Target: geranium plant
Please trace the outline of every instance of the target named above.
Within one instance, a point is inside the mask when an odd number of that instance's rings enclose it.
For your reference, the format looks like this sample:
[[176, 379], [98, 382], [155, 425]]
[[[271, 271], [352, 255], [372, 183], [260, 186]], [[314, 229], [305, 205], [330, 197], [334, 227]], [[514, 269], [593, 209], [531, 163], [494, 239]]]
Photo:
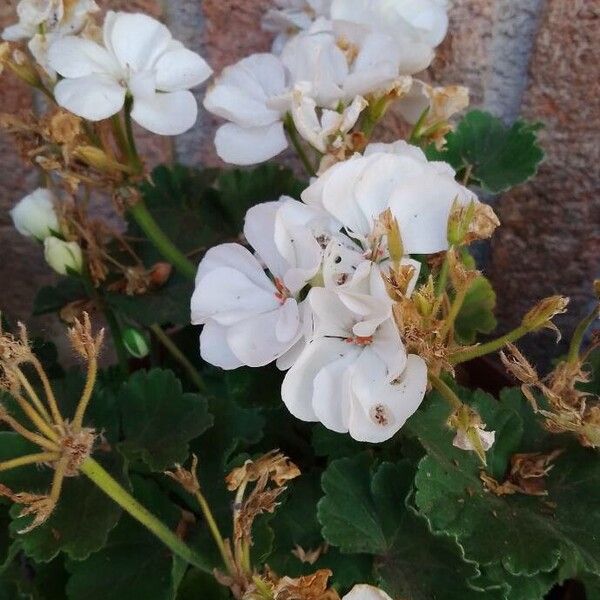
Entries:
[[[417, 77], [431, 63], [449, 25], [444, 0], [278, 0], [264, 17], [263, 28], [274, 33], [273, 51], [246, 57], [214, 76], [205, 60], [178, 42], [164, 25], [144, 14], [100, 12], [93, 0], [20, 0], [16, 24], [4, 30], [0, 66], [47, 97], [43, 113], [0, 114], [0, 126], [15, 139], [17, 151], [40, 172], [43, 185], [18, 202], [10, 214], [18, 231], [38, 244], [59, 282], [38, 292], [35, 314], [57, 313], [64, 323], [78, 367], [62, 368], [52, 343], [29, 336], [26, 326], [3, 315], [0, 342], [0, 482], [2, 535], [0, 598], [82, 599], [409, 600], [540, 599], [567, 580], [578, 580], [590, 599], [600, 597], [600, 383], [596, 304], [547, 373], [539, 373], [517, 346], [523, 337], [554, 326], [554, 317], [567, 311], [567, 297], [540, 298], [514, 330], [495, 336], [495, 293], [473, 257], [473, 245], [491, 237], [500, 223], [487, 199], [533, 177], [544, 155], [536, 140], [537, 125], [520, 121], [509, 127], [485, 112], [467, 111], [468, 91], [461, 86], [434, 87]], [[223, 119], [214, 137], [217, 153], [231, 168], [162, 166], [149, 173], [138, 147], [134, 123], [157, 135], [178, 135], [193, 127], [199, 110], [191, 89], [207, 83], [203, 108]], [[496, 357], [505, 370], [506, 388], [471, 389], [468, 384], [484, 366], [483, 357]], [[404, 119], [405, 137], [384, 144], [387, 113]], [[89, 208], [93, 194], [118, 216], [105, 220]], [[295, 170], [269, 163], [287, 150], [297, 155]]]

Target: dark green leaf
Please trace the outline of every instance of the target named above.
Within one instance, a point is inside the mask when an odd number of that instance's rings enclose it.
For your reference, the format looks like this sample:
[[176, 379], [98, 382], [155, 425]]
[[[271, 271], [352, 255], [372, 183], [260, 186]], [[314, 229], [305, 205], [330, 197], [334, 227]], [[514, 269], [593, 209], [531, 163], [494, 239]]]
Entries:
[[340, 547], [341, 552], [368, 552], [376, 554], [375, 564], [381, 586], [394, 597], [416, 600], [482, 599], [482, 594], [470, 587], [467, 581], [479, 573], [474, 565], [465, 561], [460, 548], [450, 536], [432, 534], [425, 520], [419, 517], [405, 503], [411, 489], [414, 471], [408, 463], [384, 463], [373, 473], [372, 462], [367, 453], [331, 462], [321, 481], [326, 495], [318, 505], [318, 517], [323, 526], [323, 535], [330, 544]]
[[[97, 487], [85, 477], [81, 476], [65, 479], [59, 503], [47, 522], [43, 525], [26, 534], [17, 533], [31, 523], [31, 517], [16, 517], [22, 508], [16, 504], [11, 510], [14, 520], [11, 526], [12, 534], [17, 536], [26, 554], [38, 562], [49, 562], [60, 552], [64, 552], [76, 560], [82, 560], [103, 547], [109, 533], [116, 526], [122, 510]], [[95, 456], [113, 476], [122, 482], [124, 481], [123, 468], [116, 455]], [[17, 491], [27, 491], [48, 492], [51, 473], [46, 469], [47, 485], [32, 489], [31, 482]]]
[[47, 286], [40, 289], [34, 301], [33, 315], [41, 315], [56, 312], [71, 302], [87, 298], [87, 294], [81, 282], [77, 279], [73, 277], [66, 277], [61, 279], [55, 286]]
[[200, 435], [212, 425], [213, 420], [208, 411], [206, 400], [197, 394], [183, 393], [181, 383], [171, 371], [156, 369], [148, 372], [142, 371], [136, 372], [123, 387], [119, 394], [119, 405], [122, 416], [122, 424], [125, 439], [119, 446], [124, 455], [130, 458], [139, 458], [154, 471], [161, 472], [177, 463], [184, 463], [189, 455], [189, 442]]
[[[69, 600], [122, 600], [126, 598], [145, 600], [172, 600], [175, 596], [174, 584], [172, 579], [173, 559], [170, 553], [156, 537], [129, 516], [125, 516], [111, 534], [106, 544], [101, 550], [82, 562], [72, 562], [69, 567], [72, 573], [67, 589]], [[132, 481], [136, 498], [171, 528], [176, 527], [180, 514], [176, 507], [164, 496], [153, 482], [134, 477]]]
[[[547, 478], [548, 497], [538, 497], [519, 495], [499, 497], [485, 490], [479, 477], [480, 466], [472, 453], [462, 451], [452, 446], [452, 433], [444, 427], [450, 410], [435, 393], [426, 408], [412, 417], [406, 426], [418, 436], [429, 455], [420, 462], [415, 482], [417, 487], [416, 506], [429, 520], [434, 530], [456, 536], [468, 558], [482, 564], [499, 563], [513, 575], [531, 575], [555, 569], [561, 560], [579, 563], [586, 570], [600, 573], [600, 514], [597, 510], [597, 491], [600, 484], [600, 465], [594, 452], [580, 448], [570, 450], [559, 457]], [[494, 399], [479, 392], [470, 397], [463, 391], [460, 398], [477, 406], [489, 429], [496, 431], [497, 442], [488, 456], [491, 473], [501, 480], [510, 455], [519, 450], [520, 432], [514, 433], [521, 421], [515, 412], [498, 404]], [[522, 439], [529, 438], [527, 430]]]
[[497, 322], [494, 315], [494, 311], [496, 304], [496, 295], [490, 283], [487, 278], [481, 276], [474, 280], [466, 295], [463, 305], [459, 313], [455, 324], [458, 341], [463, 344], [468, 345], [475, 343], [478, 333], [489, 334], [496, 328]]
[[475, 110], [468, 113], [460, 122], [455, 132], [448, 134], [446, 148], [439, 152], [433, 145], [426, 150], [429, 160], [440, 160], [450, 163], [462, 176], [467, 169], [471, 169], [471, 180], [490, 192], [498, 193], [525, 182], [534, 175], [545, 154], [538, 144], [536, 133], [541, 126], [519, 120], [510, 127], [506, 127], [501, 120], [485, 112]]

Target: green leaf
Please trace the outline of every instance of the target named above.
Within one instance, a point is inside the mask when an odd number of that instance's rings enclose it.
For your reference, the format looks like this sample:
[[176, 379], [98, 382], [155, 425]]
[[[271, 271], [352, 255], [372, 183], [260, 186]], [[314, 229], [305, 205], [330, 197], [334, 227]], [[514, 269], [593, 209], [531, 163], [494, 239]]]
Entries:
[[472, 581], [474, 586], [482, 586], [487, 590], [493, 590], [507, 600], [540, 600], [545, 599], [546, 595], [559, 580], [557, 572], [555, 571], [548, 573], [543, 572], [531, 577], [520, 576], [516, 576], [510, 573], [499, 564], [494, 564], [486, 566], [482, 570], [482, 575]]
[[499, 193], [524, 182], [535, 175], [539, 165], [544, 157], [544, 153], [538, 143], [536, 134], [541, 125], [529, 123], [519, 120], [510, 127], [506, 127], [501, 120], [488, 113], [476, 110], [466, 114], [459, 124], [455, 132], [450, 133], [446, 138], [447, 143], [444, 150], [439, 151], [432, 145], [427, 150], [427, 155], [430, 160], [439, 160], [447, 162], [461, 174], [465, 173], [466, 169], [471, 169], [471, 180], [492, 193]]
[[458, 315], [455, 324], [458, 341], [463, 344], [468, 345], [475, 343], [478, 333], [488, 334], [495, 330], [497, 323], [494, 313], [496, 302], [496, 295], [491, 284], [487, 278], [480, 276], [474, 280], [466, 295], [464, 302]]
[[[172, 556], [155, 536], [126, 514], [111, 534], [106, 544], [101, 550], [82, 562], [71, 562], [69, 568], [72, 574], [67, 587], [68, 600], [121, 600], [125, 598], [149, 600], [172, 600], [175, 596], [174, 584], [172, 576], [173, 564]], [[153, 482], [135, 476], [132, 480], [135, 497], [146, 507], [170, 527], [175, 529], [180, 515], [178, 510]]]
[[284, 573], [292, 578], [313, 573], [319, 569], [330, 569], [333, 573], [330, 583], [339, 590], [347, 590], [357, 583], [374, 583], [372, 573], [372, 556], [366, 554], [342, 555], [338, 548], [332, 547], [326, 549], [314, 564], [303, 562], [293, 553], [299, 547], [308, 552], [323, 547], [325, 542], [321, 533], [321, 527], [317, 517], [317, 504], [322, 495], [320, 484], [320, 471], [304, 472], [299, 479], [294, 480], [270, 523], [275, 535], [275, 547], [267, 562], [277, 573]]
[[[18, 537], [25, 553], [37, 562], [49, 562], [61, 551], [76, 560], [83, 560], [104, 546], [109, 532], [116, 526], [122, 510], [84, 475], [65, 479], [59, 503], [46, 523], [26, 534], [17, 533], [30, 524], [32, 517], [17, 517], [22, 507], [16, 505], [10, 510], [14, 519], [10, 528], [14, 536]], [[96, 455], [95, 457], [117, 480], [124, 482], [123, 466], [116, 455]], [[30, 483], [20, 487], [17, 491], [47, 492], [50, 484], [51, 471], [45, 470], [47, 485], [32, 487], [31, 482], [36, 480], [29, 474], [23, 473], [24, 480]]]
[[150, 371], [137, 371], [121, 389], [118, 402], [121, 410], [123, 431], [125, 440], [119, 444], [120, 451], [128, 458], [139, 458], [154, 471], [161, 472], [177, 463], [184, 463], [189, 455], [189, 442], [211, 427], [213, 420], [209, 413], [206, 400], [197, 394], [183, 393], [181, 383], [171, 371], [157, 369]]
[[[406, 426], [419, 437], [428, 454], [420, 463], [415, 481], [417, 490], [415, 500], [419, 511], [427, 517], [434, 531], [453, 535], [464, 548], [467, 558], [483, 565], [499, 563], [512, 575], [527, 576], [554, 570], [561, 561], [577, 562], [590, 572], [600, 572], [600, 513], [596, 510], [600, 480], [600, 465], [595, 454], [582, 448], [571, 449], [560, 456], [547, 477], [548, 497], [517, 495], [499, 497], [485, 490], [480, 479], [480, 466], [472, 453], [462, 451], [452, 446], [452, 433], [444, 427], [450, 410], [439, 396], [433, 394], [425, 408], [414, 415]], [[512, 409], [500, 405], [491, 397], [479, 391], [471, 395], [462, 390], [461, 399], [477, 407], [489, 429], [496, 431], [497, 442], [488, 455], [490, 472], [498, 479], [503, 479], [510, 455], [520, 450], [521, 433], [517, 431], [522, 421]], [[528, 429], [522, 437], [526, 441], [530, 435]]]
[[212, 574], [208, 574], [192, 568], [187, 574], [178, 590], [177, 600], [230, 600], [231, 596], [226, 588], [217, 582]]
[[313, 426], [312, 435], [312, 444], [317, 456], [324, 456], [333, 459], [351, 456], [365, 450], [368, 445], [356, 441], [346, 434], [340, 434], [329, 430], [320, 424]]
[[318, 516], [323, 528], [323, 536], [331, 544], [339, 547], [342, 552], [367, 552], [375, 554], [376, 571], [382, 587], [394, 597], [406, 597], [412, 600], [446, 600], [483, 598], [481, 594], [469, 587], [468, 580], [478, 574], [476, 566], [465, 561], [460, 548], [451, 537], [432, 534], [425, 521], [405, 504], [411, 489], [414, 471], [408, 463], [384, 463], [374, 472], [369, 454], [352, 457], [331, 462], [322, 479], [325, 496], [318, 504]]
[[86, 292], [82, 284], [77, 278], [71, 277], [65, 277], [60, 279], [57, 285], [41, 287], [34, 301], [33, 312], [34, 316], [42, 315], [59, 311], [66, 305], [74, 301], [84, 299], [88, 297]]

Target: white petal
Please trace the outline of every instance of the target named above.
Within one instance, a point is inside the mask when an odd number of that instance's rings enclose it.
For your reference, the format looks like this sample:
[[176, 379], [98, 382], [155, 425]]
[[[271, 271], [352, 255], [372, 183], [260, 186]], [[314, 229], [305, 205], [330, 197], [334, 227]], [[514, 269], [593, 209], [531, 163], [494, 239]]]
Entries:
[[268, 100], [284, 93], [286, 89], [286, 76], [284, 67], [278, 58], [270, 54], [254, 54], [224, 69], [213, 87], [208, 90], [204, 102], [205, 108], [210, 112], [244, 127], [255, 127], [269, 125], [281, 119], [281, 112], [268, 105]]
[[227, 328], [213, 321], [208, 321], [204, 326], [200, 338], [200, 349], [202, 359], [208, 363], [226, 370], [232, 370], [244, 365], [231, 351], [227, 343]]
[[390, 596], [383, 591], [370, 585], [364, 584], [354, 585], [352, 590], [341, 599], [344, 600], [393, 600]]
[[355, 363], [360, 353], [359, 348], [354, 348], [345, 355], [333, 361], [321, 369], [317, 374], [314, 380], [313, 408], [318, 419], [326, 428], [339, 433], [347, 433], [350, 412], [351, 398], [350, 384], [351, 380], [351, 372], [349, 367]]
[[314, 380], [320, 370], [335, 359], [350, 353], [355, 353], [355, 348], [341, 340], [330, 338], [319, 338], [309, 343], [285, 376], [282, 386], [282, 399], [291, 413], [300, 420], [313, 422], [319, 420], [315, 413], [313, 406]]
[[424, 397], [427, 385], [427, 365], [421, 358], [414, 355], [409, 355], [405, 371], [398, 380], [392, 383], [387, 380], [385, 364], [378, 359], [374, 353], [369, 353], [365, 351], [357, 362], [352, 379], [353, 400], [349, 422], [350, 435], [356, 440], [374, 443], [380, 443], [394, 436], [420, 405]]
[[74, 79], [64, 79], [57, 84], [54, 90], [54, 94], [57, 102], [60, 106], [81, 117], [93, 121], [97, 121], [105, 119], [119, 112], [124, 105], [126, 90], [111, 77], [106, 75], [94, 74]]
[[248, 210], [245, 217], [244, 228], [244, 236], [249, 243], [256, 251], [258, 255], [272, 274], [276, 277], [282, 278], [290, 266], [278, 250], [274, 240], [275, 222], [278, 209], [282, 206], [280, 202], [267, 202], [255, 205]]
[[207, 251], [199, 265], [196, 277], [196, 285], [210, 272], [222, 267], [229, 267], [238, 271], [244, 275], [258, 286], [268, 291], [273, 289], [272, 283], [264, 272], [263, 268], [252, 253], [239, 244], [231, 243], [218, 245], [212, 248]]
[[219, 157], [226, 162], [238, 165], [251, 165], [266, 161], [276, 156], [286, 149], [288, 144], [284, 131], [283, 123], [277, 122], [265, 127], [246, 128], [240, 127], [232, 123], [225, 124], [218, 129], [215, 138], [215, 144]]
[[431, 172], [411, 181], [407, 181], [396, 190], [391, 198], [390, 205], [393, 214], [398, 221], [404, 247], [406, 254], [431, 254], [448, 250], [447, 231], [447, 225], [451, 207], [455, 199], [464, 205], [472, 199], [476, 200], [475, 196], [448, 176], [438, 176], [434, 170], [427, 169]]
[[323, 288], [315, 287], [311, 289], [307, 298], [315, 316], [315, 327], [316, 335], [339, 338], [344, 340], [352, 336], [352, 328], [356, 322], [356, 317], [341, 301], [338, 295], [333, 291]]
[[118, 65], [105, 48], [90, 40], [72, 36], [67, 36], [54, 42], [50, 47], [48, 53], [48, 61], [51, 67], [62, 76], [68, 78], [77, 78], [96, 73], [110, 74], [117, 78], [120, 70]]
[[423, 151], [418, 147], [410, 144], [403, 140], [399, 140], [392, 143], [372, 143], [367, 146], [364, 152], [364, 156], [369, 156], [373, 154], [387, 153], [392, 154], [396, 154], [402, 156], [408, 156], [420, 162], [426, 163], [427, 159]]
[[[279, 320], [282, 316], [283, 306], [274, 310], [234, 324], [228, 330], [227, 337], [228, 343], [234, 354], [246, 365], [252, 367], [259, 367], [267, 365], [285, 353], [297, 342], [301, 335], [300, 326], [291, 339], [281, 342], [277, 337]], [[279, 333], [283, 332], [283, 328], [279, 328]], [[293, 299], [289, 302], [296, 303]]]
[[131, 116], [142, 127], [156, 134], [171, 136], [178, 135], [190, 129], [196, 122], [198, 111], [197, 103], [192, 93], [188, 91], [177, 91], [166, 93], [156, 93], [152, 98], [135, 97]]
[[167, 51], [161, 56], [156, 64], [156, 79], [157, 89], [163, 91], [173, 91], [189, 89], [201, 84], [212, 75], [212, 70], [203, 58], [199, 55], [185, 48], [181, 48]]
[[197, 285], [191, 300], [192, 324], [200, 324], [211, 318], [223, 325], [228, 326], [238, 322], [278, 308], [279, 302], [275, 295], [276, 290], [273, 286], [269, 289], [259, 286], [238, 270], [230, 267], [221, 267], [207, 273]]
[[114, 53], [122, 68], [134, 71], [142, 71], [149, 70], [154, 67], [157, 60], [167, 49], [173, 37], [167, 27], [158, 21], [144, 14], [118, 12], [105, 27], [110, 28], [110, 44]]
[[297, 334], [300, 328], [300, 317], [299, 308], [296, 300], [289, 298], [285, 302], [279, 311], [279, 316], [276, 325], [275, 333], [277, 340], [283, 343], [287, 343], [291, 339], [297, 337]]
[[399, 334], [398, 329], [394, 321], [390, 318], [382, 323], [378, 328], [374, 336], [373, 344], [369, 346], [369, 350], [376, 354], [386, 366], [388, 375], [388, 381], [395, 379], [400, 376], [406, 367], [407, 361], [407, 353]]

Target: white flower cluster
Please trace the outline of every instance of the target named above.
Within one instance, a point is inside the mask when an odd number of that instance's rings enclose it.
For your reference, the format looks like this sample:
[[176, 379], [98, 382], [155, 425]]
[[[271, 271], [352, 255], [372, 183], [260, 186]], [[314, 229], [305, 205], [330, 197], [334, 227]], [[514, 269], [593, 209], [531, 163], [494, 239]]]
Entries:
[[[242, 165], [255, 164], [272, 158], [287, 148], [286, 129], [294, 128], [309, 144], [321, 153], [343, 145], [345, 136], [368, 110], [375, 110], [378, 100], [389, 95], [400, 98], [398, 110], [413, 124], [432, 105], [434, 89], [410, 77], [429, 66], [434, 56], [434, 48], [445, 38], [448, 22], [445, 0], [404, 0], [397, 2], [384, 0], [276, 0], [277, 7], [266, 14], [263, 24], [266, 30], [278, 32], [272, 53], [254, 54], [225, 69], [207, 94], [204, 105], [207, 110], [229, 121], [218, 130], [215, 141], [218, 154], [226, 162]], [[455, 95], [461, 100], [448, 107], [454, 112], [463, 108], [468, 100], [464, 88], [458, 88]]]
[[419, 263], [409, 258], [411, 254], [434, 254], [448, 249], [447, 232], [448, 219], [454, 202], [465, 205], [478, 200], [471, 192], [455, 181], [453, 170], [446, 163], [428, 162], [421, 150], [404, 142], [370, 145], [363, 154], [334, 165], [304, 191], [301, 202], [287, 198], [253, 207], [246, 215], [244, 235], [254, 254], [240, 244], [223, 244], [208, 251], [199, 267], [191, 306], [193, 323], [204, 325], [200, 338], [201, 354], [206, 361], [227, 370], [243, 366], [260, 367], [276, 361], [280, 369], [287, 370], [281, 395], [290, 412], [304, 421], [319, 421], [335, 432], [346, 432], [359, 441], [382, 442], [395, 434], [420, 404], [427, 388], [427, 368], [422, 358], [407, 353], [395, 322], [384, 280], [392, 259], [381, 217], [387, 211], [396, 220], [405, 255], [401, 262], [414, 268], [413, 278], [405, 293], [410, 296], [419, 273]]
[[198, 112], [197, 102], [190, 90], [210, 77], [212, 70], [202, 58], [173, 39], [171, 33], [163, 24], [144, 14], [116, 13], [111, 11], [107, 13], [102, 31], [93, 25], [89, 15], [99, 9], [93, 0], [21, 0], [18, 6], [19, 23], [4, 30], [3, 37], [7, 40], [29, 39], [29, 48], [40, 66], [54, 79], [57, 72], [62, 78], [54, 88], [54, 96], [58, 104], [73, 113], [90, 121], [99, 121], [120, 113], [127, 101], [131, 102], [131, 118], [144, 128], [159, 135], [178, 135], [190, 129], [196, 121]]

